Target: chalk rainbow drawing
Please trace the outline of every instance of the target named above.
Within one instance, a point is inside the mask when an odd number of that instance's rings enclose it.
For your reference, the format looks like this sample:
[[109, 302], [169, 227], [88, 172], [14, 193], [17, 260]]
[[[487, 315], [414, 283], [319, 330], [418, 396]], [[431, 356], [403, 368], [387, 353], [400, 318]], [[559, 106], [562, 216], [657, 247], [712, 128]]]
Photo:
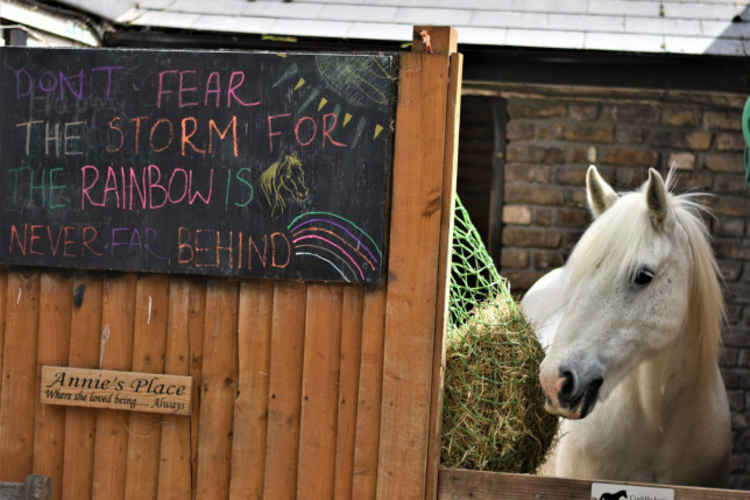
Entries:
[[335, 213], [323, 211], [310, 211], [299, 215], [288, 224], [287, 228], [292, 237], [294, 256], [313, 258], [325, 263], [339, 274], [344, 281], [349, 282], [365, 281], [365, 274], [378, 271], [378, 264], [382, 259], [382, 252], [371, 236], [349, 219]]

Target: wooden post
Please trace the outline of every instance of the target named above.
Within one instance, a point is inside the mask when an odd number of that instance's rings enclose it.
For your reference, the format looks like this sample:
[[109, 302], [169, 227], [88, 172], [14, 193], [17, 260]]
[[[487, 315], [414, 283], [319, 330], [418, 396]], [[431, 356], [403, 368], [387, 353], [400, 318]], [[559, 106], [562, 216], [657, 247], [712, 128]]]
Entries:
[[[433, 361], [429, 443], [426, 479], [426, 500], [434, 500], [437, 495], [438, 470], [440, 463], [443, 397], [444, 391], [445, 357], [446, 353], [445, 334], [449, 318], [449, 298], [452, 246], [452, 238], [454, 223], [454, 209], [455, 205], [461, 94], [463, 54], [453, 53], [450, 57], [450, 75], [447, 105], [446, 128], [446, 148], [444, 158], [444, 180], [441, 228], [441, 242], [438, 275], [442, 281], [438, 282], [434, 348]], [[445, 238], [444, 230], [451, 236]]]
[[[402, 54], [394, 159], [389, 272], [385, 325], [383, 388], [377, 494], [378, 499], [425, 499], [428, 485], [435, 480], [427, 477], [432, 407], [436, 328], [442, 331], [444, 301], [437, 296], [443, 294], [448, 266], [439, 262], [448, 256], [447, 248], [441, 253], [441, 244], [450, 238], [450, 217], [443, 218], [444, 198], [452, 196], [454, 172], [446, 173], [446, 144], [454, 142], [454, 130], [446, 131], [446, 120], [449, 112], [455, 115], [455, 105], [449, 106], [450, 54], [456, 51], [456, 33], [450, 28], [415, 27], [415, 53]], [[430, 36], [430, 48], [420, 42]]]

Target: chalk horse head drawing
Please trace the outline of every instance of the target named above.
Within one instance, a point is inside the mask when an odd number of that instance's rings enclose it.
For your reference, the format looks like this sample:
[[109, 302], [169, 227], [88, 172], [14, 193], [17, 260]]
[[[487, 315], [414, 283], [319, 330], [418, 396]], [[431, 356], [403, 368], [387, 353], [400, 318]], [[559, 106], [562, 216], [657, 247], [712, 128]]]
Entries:
[[261, 191], [266, 204], [270, 208], [272, 216], [281, 215], [285, 211], [288, 200], [303, 202], [309, 197], [309, 189], [305, 181], [303, 165], [296, 153], [287, 154], [282, 152], [281, 158], [273, 163], [260, 175], [259, 182]]

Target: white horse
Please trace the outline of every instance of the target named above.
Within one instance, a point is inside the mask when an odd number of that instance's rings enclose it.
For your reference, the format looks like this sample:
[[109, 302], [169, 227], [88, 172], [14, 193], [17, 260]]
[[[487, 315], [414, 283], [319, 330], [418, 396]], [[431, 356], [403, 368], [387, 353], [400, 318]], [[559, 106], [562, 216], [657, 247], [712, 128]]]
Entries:
[[690, 195], [672, 195], [657, 171], [650, 168], [648, 180], [639, 191], [618, 195], [601, 177], [593, 165], [586, 174], [588, 205], [595, 219], [576, 246], [565, 265], [543, 276], [523, 297], [522, 307], [547, 351], [540, 368], [540, 382], [545, 393], [547, 411], [562, 416], [559, 441], [543, 472], [566, 477], [716, 486], [726, 484], [731, 444], [729, 405], [718, 362], [723, 305], [717, 269], [699, 207]]

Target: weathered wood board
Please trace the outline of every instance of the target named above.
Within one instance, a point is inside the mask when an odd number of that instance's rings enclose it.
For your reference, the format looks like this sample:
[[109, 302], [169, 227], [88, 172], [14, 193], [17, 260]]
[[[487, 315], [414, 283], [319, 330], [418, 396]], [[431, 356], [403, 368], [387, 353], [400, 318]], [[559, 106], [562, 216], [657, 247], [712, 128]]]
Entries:
[[181, 415], [190, 415], [192, 410], [192, 377], [186, 376], [75, 368], [55, 366], [43, 366], [40, 391], [40, 397], [43, 403], [67, 406], [75, 406], [135, 411], [151, 413], [165, 413]]
[[[517, 474], [442, 468], [439, 473], [439, 483], [438, 500], [495, 500], [499, 499], [518, 500], [535, 500], [539, 499], [552, 500], [595, 500], [592, 496], [592, 481], [553, 477], [544, 477], [525, 474]], [[682, 486], [608, 482], [613, 485], [639, 484], [646, 487], [656, 487], [672, 490], [675, 500], [750, 500], [750, 492], [733, 490]], [[627, 499], [654, 499], [651, 495], [631, 494]]]

